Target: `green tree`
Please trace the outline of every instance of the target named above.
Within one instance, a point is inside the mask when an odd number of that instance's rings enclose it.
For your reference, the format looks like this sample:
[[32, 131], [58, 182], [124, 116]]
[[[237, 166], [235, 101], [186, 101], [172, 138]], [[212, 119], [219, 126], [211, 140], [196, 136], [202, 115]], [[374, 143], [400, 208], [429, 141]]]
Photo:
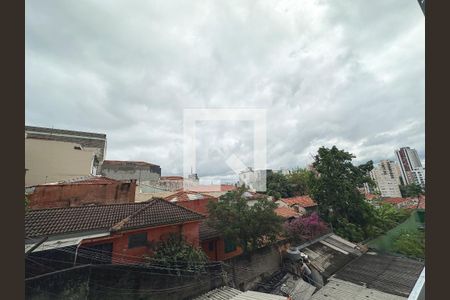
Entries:
[[308, 195], [311, 193], [312, 186], [314, 181], [314, 174], [312, 171], [302, 168], [298, 168], [291, 173], [287, 177], [288, 182], [290, 185], [293, 196], [297, 196]]
[[266, 181], [266, 185], [267, 195], [272, 196], [276, 199], [288, 197], [292, 197], [292, 190], [290, 185], [287, 179], [283, 174], [271, 172], [267, 174]]
[[230, 192], [222, 196], [218, 202], [210, 202], [208, 205], [209, 215], [208, 224], [216, 229], [223, 234], [226, 239], [234, 243], [242, 248], [245, 254], [249, 254], [259, 247], [268, 242], [274, 242], [277, 236], [282, 230], [282, 219], [275, 214], [274, 210], [277, 206], [274, 202], [270, 201], [265, 197], [260, 199], [253, 206], [249, 206], [242, 194], [247, 190], [241, 187], [238, 190]]
[[352, 165], [352, 160], [355, 156], [334, 146], [331, 148], [320, 147], [315, 158], [313, 167], [318, 174], [315, 178], [311, 191], [312, 196], [318, 203], [320, 215], [326, 222], [331, 223], [336, 231], [346, 237], [354, 241], [359, 241], [366, 237], [367, 233], [363, 230], [375, 217], [373, 214], [373, 208], [364, 200], [364, 196], [357, 190], [363, 183], [372, 181], [368, 174], [373, 168], [373, 162], [369, 161], [366, 163], [358, 166]]
[[400, 185], [400, 189], [402, 196], [403, 197], [416, 197], [423, 194], [424, 192], [421, 186], [415, 183], [410, 184], [401, 186]]

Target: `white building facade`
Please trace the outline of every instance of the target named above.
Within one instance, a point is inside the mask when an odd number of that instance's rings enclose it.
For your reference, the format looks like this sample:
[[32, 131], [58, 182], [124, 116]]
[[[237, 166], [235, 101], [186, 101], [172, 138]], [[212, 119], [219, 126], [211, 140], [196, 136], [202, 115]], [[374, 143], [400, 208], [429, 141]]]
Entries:
[[400, 175], [399, 169], [395, 162], [391, 160], [383, 160], [378, 163], [370, 173], [371, 178], [376, 182], [377, 188], [380, 193], [382, 197], [401, 197], [401, 192], [399, 187], [401, 174]]

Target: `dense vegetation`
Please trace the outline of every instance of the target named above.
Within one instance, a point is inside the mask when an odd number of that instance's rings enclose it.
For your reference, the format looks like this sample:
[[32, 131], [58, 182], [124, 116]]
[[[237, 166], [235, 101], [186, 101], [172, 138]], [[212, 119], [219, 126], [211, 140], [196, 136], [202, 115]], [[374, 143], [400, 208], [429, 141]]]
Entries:
[[423, 188], [419, 185], [415, 183], [411, 183], [413, 184], [403, 185], [401, 185], [400, 188], [400, 192], [401, 190], [402, 197], [416, 197], [424, 194], [424, 192]]
[[301, 243], [304, 242], [309, 241], [328, 232], [329, 230], [327, 224], [320, 219], [317, 213], [313, 213], [310, 215], [308, 215], [297, 218], [294, 220], [285, 223], [284, 228], [288, 237], [293, 241]]
[[242, 196], [246, 188], [239, 188], [238, 190], [227, 193], [222, 196], [219, 202], [211, 202], [208, 204], [209, 216], [208, 224], [222, 233], [226, 239], [238, 245], [246, 255], [263, 245], [275, 241], [282, 229], [282, 219], [275, 214], [274, 210], [278, 205], [264, 197], [260, 199], [252, 206], [247, 205], [247, 200]]
[[190, 243], [186, 242], [184, 237], [179, 234], [170, 234], [167, 239], [159, 243], [156, 247], [156, 252], [153, 258], [146, 258], [154, 264], [172, 268], [178, 268], [191, 271], [198, 271], [203, 270], [204, 266], [208, 262], [208, 258], [202, 249], [194, 247]]
[[330, 148], [320, 147], [310, 170], [298, 169], [286, 176], [279, 174], [268, 176], [268, 194], [275, 196], [288, 197], [309, 194], [318, 204], [320, 217], [326, 222], [331, 225], [336, 233], [354, 242], [359, 242], [380, 235], [404, 221], [408, 216], [407, 212], [386, 204], [377, 208], [366, 202], [364, 196], [358, 190], [364, 183], [375, 184], [370, 178], [369, 173], [373, 168], [372, 160], [355, 167], [352, 162], [355, 156], [334, 146]]
[[424, 232], [416, 230], [411, 230], [409, 231], [405, 231], [400, 234], [395, 242], [394, 241], [393, 250], [398, 253], [403, 254], [407, 256], [425, 259], [425, 236]]

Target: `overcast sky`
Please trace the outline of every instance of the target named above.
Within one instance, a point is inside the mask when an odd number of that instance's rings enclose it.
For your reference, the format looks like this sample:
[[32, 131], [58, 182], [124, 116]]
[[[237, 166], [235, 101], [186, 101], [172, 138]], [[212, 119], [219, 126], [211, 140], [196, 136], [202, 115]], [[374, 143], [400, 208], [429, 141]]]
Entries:
[[[107, 159], [128, 160], [141, 160], [161, 165], [163, 175], [183, 174], [183, 108], [259, 108], [267, 110], [267, 167], [272, 168], [292, 168], [309, 164], [320, 146], [337, 146], [357, 155], [356, 163], [369, 160], [394, 159], [394, 150], [402, 146], [416, 147], [423, 161], [425, 152], [424, 103], [424, 16], [416, 0], [395, 0], [365, 1], [361, 0], [223, 1], [61, 1], [26, 1], [26, 125], [106, 133], [108, 141]], [[197, 123], [197, 170], [200, 176], [215, 178], [234, 174], [224, 160], [234, 154], [247, 165], [252, 165], [254, 123], [250, 122], [205, 121]]]

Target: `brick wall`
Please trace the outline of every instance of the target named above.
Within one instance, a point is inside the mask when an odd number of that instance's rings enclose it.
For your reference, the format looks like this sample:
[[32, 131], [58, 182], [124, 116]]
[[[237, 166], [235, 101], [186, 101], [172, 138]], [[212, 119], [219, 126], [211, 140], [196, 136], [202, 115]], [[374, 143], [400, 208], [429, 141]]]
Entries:
[[177, 205], [182, 206], [189, 209], [205, 215], [208, 215], [208, 211], [207, 206], [210, 201], [218, 202], [218, 199], [196, 199], [198, 200], [181, 201], [175, 202]]
[[30, 204], [30, 209], [35, 209], [54, 208], [80, 206], [90, 204], [106, 204], [129, 203], [134, 202], [136, 187], [136, 181], [128, 182], [122, 182], [118, 181], [117, 183], [99, 184], [69, 184], [36, 186], [33, 193], [29, 194], [28, 197]]

